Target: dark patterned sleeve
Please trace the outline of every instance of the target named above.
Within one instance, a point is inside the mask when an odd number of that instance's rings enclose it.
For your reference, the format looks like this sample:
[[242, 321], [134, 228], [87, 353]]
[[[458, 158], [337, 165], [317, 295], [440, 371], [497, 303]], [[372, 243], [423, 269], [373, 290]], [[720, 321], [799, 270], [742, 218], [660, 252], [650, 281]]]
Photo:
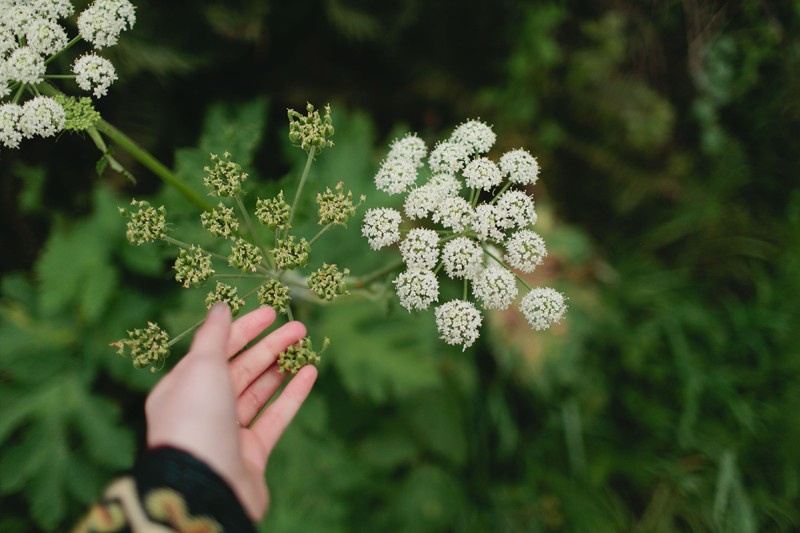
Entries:
[[205, 464], [187, 453], [173, 448], [164, 447], [151, 450], [138, 462], [130, 474], [114, 481], [106, 490], [101, 500], [93, 506], [86, 517], [78, 524], [72, 533], [255, 533], [255, 528], [233, 492], [224, 480]]

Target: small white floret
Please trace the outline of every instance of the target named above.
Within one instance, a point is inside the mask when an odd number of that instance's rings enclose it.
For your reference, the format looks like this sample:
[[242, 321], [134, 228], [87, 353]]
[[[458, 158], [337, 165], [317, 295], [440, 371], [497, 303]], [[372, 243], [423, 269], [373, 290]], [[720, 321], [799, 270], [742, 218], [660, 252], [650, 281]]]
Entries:
[[427, 155], [428, 150], [424, 141], [415, 134], [407, 134], [404, 138], [394, 141], [391, 145], [387, 160], [400, 159], [406, 159], [412, 161], [415, 167], [419, 168], [424, 165], [423, 160]]
[[518, 294], [518, 289], [516, 285], [516, 279], [513, 273], [504, 267], [495, 264], [484, 269], [474, 282], [473, 287], [473, 292], [477, 298], [481, 300], [484, 308], [506, 310], [516, 298]]
[[5, 64], [6, 74], [9, 79], [28, 84], [37, 84], [41, 82], [46, 69], [43, 58], [31, 47], [26, 46], [17, 49], [10, 55]]
[[502, 174], [496, 163], [484, 157], [479, 157], [470, 162], [463, 171], [463, 175], [467, 186], [474, 189], [483, 189], [488, 191], [497, 186], [502, 182]]
[[400, 235], [399, 226], [402, 220], [400, 213], [393, 209], [389, 208], [377, 208], [368, 210], [365, 215], [362, 227], [362, 235], [368, 238], [370, 246], [373, 250], [378, 250], [385, 246], [391, 245], [400, 239]]
[[479, 329], [482, 323], [482, 317], [479, 310], [471, 302], [460, 300], [453, 300], [443, 304], [435, 309], [435, 316], [438, 330], [443, 340], [452, 345], [463, 345], [462, 352], [472, 345], [479, 336]]
[[453, 142], [463, 145], [470, 154], [480, 154], [488, 152], [494, 144], [496, 140], [496, 135], [492, 130], [491, 126], [477, 120], [470, 120], [456, 128], [450, 139]]
[[22, 114], [23, 108], [17, 104], [9, 103], [0, 105], [0, 141], [5, 146], [9, 148], [18, 148], [22, 135], [18, 123]]
[[79, 57], [73, 65], [73, 71], [76, 75], [76, 81], [80, 88], [87, 91], [92, 90], [95, 97], [98, 98], [107, 94], [107, 89], [117, 78], [113, 64], [108, 60], [93, 53]]
[[537, 182], [539, 173], [539, 166], [537, 160], [528, 152], [521, 149], [516, 149], [505, 154], [500, 158], [499, 165], [502, 172], [509, 177], [509, 181], [522, 185], [532, 185]]
[[436, 231], [424, 228], [415, 228], [410, 230], [405, 239], [401, 242], [399, 246], [403, 260], [409, 268], [432, 269], [435, 267], [439, 257], [439, 237]]
[[536, 223], [538, 216], [535, 211], [533, 201], [525, 192], [518, 190], [507, 190], [498, 199], [496, 205], [498, 213], [498, 224], [505, 229], [520, 228], [525, 228]]
[[36, 135], [47, 137], [54, 135], [63, 129], [65, 120], [65, 112], [62, 106], [52, 98], [44, 96], [37, 96], [24, 104], [21, 116], [19, 120], [19, 129], [26, 138], [30, 138]]
[[529, 230], [520, 230], [512, 235], [506, 244], [506, 254], [504, 258], [507, 263], [513, 267], [527, 273], [533, 272], [537, 266], [542, 263], [547, 254], [544, 241], [537, 233]]
[[35, 13], [44, 18], [51, 21], [55, 21], [62, 18], [67, 18], [74, 12], [74, 8], [70, 0], [33, 0], [31, 3]]
[[123, 30], [132, 28], [136, 22], [135, 7], [127, 0], [95, 0], [88, 8], [79, 15], [77, 23], [82, 37], [93, 44], [96, 49], [115, 45], [118, 41], [119, 35]]
[[474, 218], [474, 212], [468, 202], [463, 198], [459, 196], [445, 198], [436, 208], [431, 219], [436, 223], [440, 223], [446, 228], [450, 228], [457, 233], [459, 233], [470, 227]]
[[406, 192], [415, 182], [417, 178], [417, 168], [412, 160], [400, 158], [388, 159], [383, 162], [379, 171], [375, 178], [376, 187], [380, 190], [384, 191], [391, 195], [402, 193]]
[[469, 156], [468, 150], [464, 145], [453, 142], [445, 141], [437, 144], [431, 153], [429, 159], [429, 164], [432, 170], [437, 173], [441, 173], [454, 174], [463, 169]]
[[475, 215], [472, 222], [472, 228], [476, 233], [480, 241], [481, 240], [491, 239], [498, 242], [502, 242], [505, 238], [504, 230], [499, 225], [500, 216], [495, 205], [484, 203], [478, 205], [475, 210]]
[[393, 282], [396, 286], [396, 291], [400, 300], [401, 305], [409, 311], [415, 310], [419, 311], [427, 309], [432, 302], [438, 301], [439, 291], [439, 285], [437, 277], [432, 271], [418, 268], [410, 268], [409, 270], [401, 273]]
[[560, 293], [551, 288], [537, 288], [532, 290], [525, 296], [521, 299], [519, 308], [532, 328], [537, 331], [549, 328], [552, 323], [559, 323], [567, 309], [565, 302], [565, 297]]
[[45, 56], [49, 56], [57, 53], [64, 49], [67, 43], [67, 36], [62, 26], [55, 22], [45, 19], [39, 18], [31, 21], [26, 28], [26, 45], [39, 54]]
[[471, 280], [476, 278], [481, 272], [483, 268], [483, 251], [479, 244], [473, 240], [466, 237], [458, 237], [445, 243], [443, 248], [442, 259], [445, 271], [450, 278], [465, 278]]

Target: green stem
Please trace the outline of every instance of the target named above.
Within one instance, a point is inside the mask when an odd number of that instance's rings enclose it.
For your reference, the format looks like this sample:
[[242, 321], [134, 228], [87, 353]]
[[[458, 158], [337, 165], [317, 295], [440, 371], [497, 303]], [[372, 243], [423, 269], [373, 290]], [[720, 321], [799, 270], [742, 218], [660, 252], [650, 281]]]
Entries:
[[454, 233], [451, 235], [446, 236], [442, 238], [438, 241], [439, 246], [440, 245], [448, 241], [458, 237], [465, 236], [464, 232], [460, 233]]
[[103, 153], [104, 157], [113, 170], [123, 175], [135, 184], [137, 183], [135, 177], [129, 172], [111, 155], [109, 150], [102, 137], [98, 131], [93, 125], [85, 129], [99, 150]]
[[467, 279], [465, 279], [464, 282], [463, 297], [463, 301], [467, 301], [468, 289], [468, 283], [469, 283]]
[[19, 101], [26, 86], [25, 84], [21, 84], [19, 88], [19, 89], [15, 95], [12, 100], [12, 103], [17, 104]]
[[[188, 250], [191, 249], [192, 245], [179, 241], [168, 236], [163, 236], [161, 239], [169, 243], [180, 247]], [[203, 252], [207, 253], [213, 257], [223, 260], [228, 263], [228, 258], [219, 254], [205, 250]]]
[[443, 261], [440, 261], [436, 268], [433, 270], [434, 274], [437, 274], [442, 267], [443, 265]]
[[374, 281], [399, 268], [403, 265], [403, 259], [399, 259], [371, 273], [356, 279], [352, 286], [359, 288], [368, 285]]
[[472, 205], [476, 195], [476, 189], [472, 189], [471, 192], [469, 202], [470, 205]]
[[198, 207], [206, 211], [210, 211], [213, 209], [211, 204], [196, 192], [190, 188], [177, 177], [164, 165], [129, 137], [104, 120], [100, 118], [95, 124], [98, 130], [102, 132], [165, 182], [177, 189], [185, 198]]
[[287, 304], [286, 308], [287, 316], [287, 317], [289, 321], [293, 321], [294, 320], [293, 315], [290, 304]]
[[298, 202], [308, 174], [316, 149], [312, 147], [309, 151], [307, 161], [292, 205], [286, 231], [284, 234], [284, 239], [288, 234], [289, 229], [293, 220]]
[[316, 241], [330, 229], [336, 224], [334, 223], [330, 223], [323, 228], [323, 229], [318, 232], [318, 234], [313, 237], [311, 241], [308, 242], [309, 247], [313, 245]]
[[523, 279], [512, 269], [501, 260], [494, 255], [490, 252], [484, 248], [484, 252], [496, 261], [502, 266], [514, 274], [518, 281], [519, 281], [530, 291], [532, 289], [528, 283]]
[[271, 255], [264, 246], [260, 239], [244, 205], [240, 195], [237, 194], [235, 197], [240, 210], [247, 225], [258, 247], [270, 263], [271, 266], [274, 266], [274, 261]]
[[44, 62], [45, 66], [51, 62], [62, 53], [71, 47], [78, 42], [82, 38], [80, 34], [74, 38], [62, 49], [46, 60]]
[[265, 279], [265, 276], [255, 275], [249, 275], [243, 274], [239, 275], [235, 274], [214, 274], [212, 277], [215, 279]]
[[503, 193], [511, 186], [511, 182], [509, 180], [503, 187], [495, 197], [490, 201], [490, 205], [492, 205], [496, 203], [496, 202]]
[[471, 203], [471, 207], [474, 209], [476, 206], [478, 202], [480, 195], [480, 189], [475, 189], [475, 194], [473, 199]]
[[[98, 119], [93, 125], [98, 129], [165, 182], [177, 189], [185, 198], [198, 207], [206, 211], [211, 211], [213, 208], [210, 203], [184, 183], [159, 161], [129, 137], [103, 119]], [[42, 91], [49, 96], [54, 96], [64, 94], [56, 88], [47, 84], [42, 84]]]
[[168, 344], [171, 347], [178, 343], [178, 342], [191, 333], [201, 326], [205, 320], [205, 316], [204, 318], [180, 334], [169, 341]]

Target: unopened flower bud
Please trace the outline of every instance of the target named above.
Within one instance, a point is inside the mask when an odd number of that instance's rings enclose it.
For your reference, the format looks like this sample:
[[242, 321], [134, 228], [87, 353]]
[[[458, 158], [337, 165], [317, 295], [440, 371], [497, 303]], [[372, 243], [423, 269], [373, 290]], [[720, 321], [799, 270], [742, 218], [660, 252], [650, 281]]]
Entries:
[[335, 188], [336, 192], [335, 194], [327, 187], [325, 193], [318, 193], [316, 202], [320, 205], [319, 209], [320, 225], [326, 225], [332, 223], [338, 224], [346, 227], [346, 221], [355, 215], [357, 207], [364, 203], [365, 197], [361, 196], [361, 202], [355, 206], [352, 203], [352, 191], [348, 191], [346, 197], [343, 193], [343, 182], [339, 182]]
[[229, 208], [220, 202], [218, 205], [219, 210], [215, 209], [210, 212], [203, 212], [201, 215], [201, 222], [204, 229], [206, 229], [215, 237], [221, 236], [227, 239], [239, 229], [239, 223], [234, 214], [233, 208]]
[[320, 354], [330, 345], [330, 341], [326, 338], [323, 346], [323, 350], [318, 353], [314, 352], [310, 338], [306, 337], [291, 345], [283, 352], [279, 354], [278, 362], [279, 366], [279, 372], [283, 375], [288, 373], [295, 374], [304, 366], [308, 364], [318, 365], [320, 362]]
[[278, 240], [277, 245], [273, 251], [277, 267], [281, 269], [288, 269], [293, 270], [296, 266], [303, 267], [306, 265], [310, 248], [305, 238], [301, 238], [300, 243], [295, 243], [295, 236], [290, 236], [285, 239]]
[[289, 219], [291, 211], [289, 205], [284, 201], [283, 191], [280, 191], [277, 197], [268, 200], [258, 199], [256, 204], [257, 208], [255, 214], [261, 223], [267, 226], [270, 231], [274, 231], [277, 229], [283, 229], [291, 227], [289, 224]]
[[260, 287], [257, 294], [259, 302], [262, 306], [270, 306], [274, 308], [278, 314], [286, 314], [286, 309], [291, 299], [289, 295], [290, 289], [276, 280], [270, 280]]
[[189, 250], [181, 249], [179, 256], [175, 261], [174, 268], [177, 272], [175, 277], [178, 282], [182, 282], [184, 288], [188, 288], [191, 286], [198, 287], [212, 276], [214, 272], [212, 265], [211, 256], [198, 247], [192, 246]]
[[169, 336], [166, 331], [159, 328], [157, 324], [148, 322], [148, 328], [127, 331], [129, 338], [110, 344], [118, 349], [119, 354], [126, 357], [131, 357], [135, 368], [143, 368], [152, 364], [151, 371], [154, 372], [162, 368], [165, 360], [170, 354]]
[[349, 269], [345, 269], [340, 273], [335, 265], [330, 265], [323, 263], [322, 267], [310, 275], [307, 282], [310, 289], [317, 294], [320, 299], [331, 301], [338, 296], [343, 295], [349, 295], [346, 285], [343, 277], [349, 275]]
[[217, 281], [215, 292], [209, 292], [205, 301], [207, 308], [210, 309], [215, 304], [219, 302], [225, 303], [231, 309], [231, 316], [236, 316], [245, 303], [238, 295], [238, 289], [223, 283]]
[[309, 103], [306, 108], [308, 115], [304, 116], [293, 110], [288, 110], [288, 116], [290, 123], [290, 139], [295, 146], [299, 146], [304, 150], [316, 149], [318, 151], [325, 147], [333, 146], [333, 143], [328, 139], [333, 135], [334, 131], [330, 115], [330, 106], [324, 106], [325, 113], [324, 117], [321, 117], [319, 111], [315, 111], [314, 106]]
[[127, 228], [126, 236], [131, 244], [136, 245], [140, 245], [146, 242], [152, 242], [166, 236], [166, 222], [165, 218], [166, 212], [164, 205], [155, 210], [146, 200], [137, 202], [134, 198], [130, 204], [138, 208], [138, 211], [128, 211], [123, 208], [119, 208], [119, 211], [122, 216], [130, 219], [127, 224]]
[[248, 175], [241, 172], [241, 166], [229, 160], [231, 153], [225, 152], [222, 159], [212, 153], [211, 160], [214, 164], [214, 168], [205, 167], [205, 170], [208, 174], [204, 179], [205, 186], [211, 191], [209, 195], [222, 197], [235, 196], [241, 192], [241, 182], [247, 179]]
[[230, 239], [235, 243], [228, 258], [230, 266], [244, 271], [256, 272], [257, 266], [261, 264], [262, 258], [257, 247], [252, 245], [243, 239], [237, 239], [234, 236]]

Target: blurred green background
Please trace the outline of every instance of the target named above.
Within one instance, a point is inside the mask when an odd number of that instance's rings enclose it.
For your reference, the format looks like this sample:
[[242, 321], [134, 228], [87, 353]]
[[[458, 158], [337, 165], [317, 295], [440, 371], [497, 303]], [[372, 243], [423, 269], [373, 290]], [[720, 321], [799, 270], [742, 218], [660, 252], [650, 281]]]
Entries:
[[[108, 54], [121, 78], [96, 105], [103, 117], [139, 142], [199, 191], [208, 153], [229, 150], [250, 174], [250, 199], [293, 189], [306, 155], [288, 145], [285, 108], [332, 103], [336, 136], [313, 168], [300, 233], [314, 235], [313, 193], [341, 180], [372, 207], [397, 201], [374, 189], [372, 178], [392, 138], [415, 130], [432, 145], [462, 120], [479, 117], [493, 125], [499, 139], [492, 156], [522, 146], [538, 157], [543, 173], [533, 192], [550, 255], [530, 281], [564, 291], [571, 307], [561, 326], [536, 334], [513, 312], [487, 313], [481, 341], [464, 353], [437, 340], [432, 312], [410, 315], [395, 302], [340, 299], [334, 307], [300, 306], [296, 312], [315, 338], [332, 337], [315, 390], [274, 453], [267, 474], [274, 504], [261, 529], [271, 532], [549, 532], [796, 531], [800, 526], [800, 80], [800, 3], [796, 0], [322, 0], [308, 1], [250, 0], [138, 0], [138, 22]], [[208, 240], [197, 219], [199, 212], [121, 150], [115, 155], [139, 180], [135, 186], [109, 169], [96, 176], [98, 153], [88, 138], [66, 134], [56, 139], [33, 139], [0, 154], [0, 532], [67, 531], [114, 474], [131, 465], [144, 443], [143, 400], [160, 375], [136, 370], [107, 345], [152, 319], [175, 334], [202, 316], [205, 290], [182, 290], [168, 270], [176, 252], [161, 245], [128, 246], [117, 208], [135, 198], [166, 205], [177, 235], [201, 244]], [[357, 227], [364, 208], [346, 231], [337, 227], [313, 251], [310, 266], [334, 261], [360, 275], [396, 258], [392, 251], [371, 252]]]

